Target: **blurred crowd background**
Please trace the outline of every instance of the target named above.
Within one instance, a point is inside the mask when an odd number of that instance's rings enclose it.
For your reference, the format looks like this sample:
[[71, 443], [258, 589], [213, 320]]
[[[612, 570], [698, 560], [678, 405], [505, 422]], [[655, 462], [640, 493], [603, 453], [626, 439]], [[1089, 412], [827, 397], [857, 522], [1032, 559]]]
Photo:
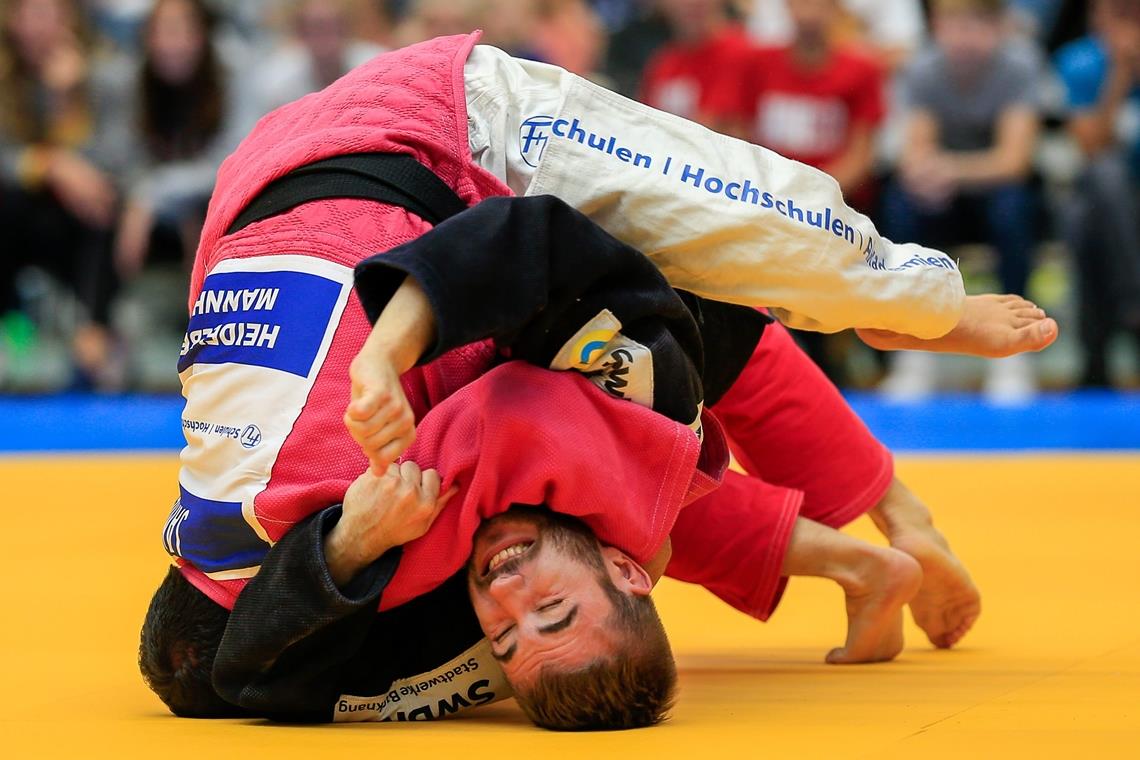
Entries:
[[960, 260], [971, 292], [1024, 292], [1059, 318], [1064, 337], [1044, 355], [988, 363], [918, 354], [884, 358], [849, 336], [800, 335], [813, 357], [841, 386], [872, 387], [903, 401], [948, 388], [980, 390], [996, 401], [1023, 403], [1043, 388], [1140, 386], [1140, 0], [335, 0], [0, 0], [0, 392], [169, 390], [178, 387], [174, 367], [184, 325], [186, 280], [217, 167], [261, 115], [332, 81], [382, 50], [481, 27], [486, 41], [519, 56], [554, 63], [624, 93], [825, 170], [838, 180], [852, 205], [871, 216], [887, 236], [943, 248]]

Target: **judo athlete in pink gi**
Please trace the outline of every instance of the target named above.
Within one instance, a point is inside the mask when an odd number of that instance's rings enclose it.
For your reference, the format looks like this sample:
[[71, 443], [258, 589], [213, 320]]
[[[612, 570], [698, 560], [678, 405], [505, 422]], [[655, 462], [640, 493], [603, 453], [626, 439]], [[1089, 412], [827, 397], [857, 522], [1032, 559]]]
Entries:
[[[955, 265], [939, 253], [883, 241], [868, 222], [846, 208], [829, 178], [756, 147], [733, 141], [611, 95], [552, 67], [523, 64], [465, 37], [437, 40], [378, 58], [327, 89], [267, 116], [221, 171], [195, 268], [190, 298], [191, 320], [180, 366], [187, 400], [180, 500], [168, 521], [166, 539], [172, 555], [212, 558], [180, 565], [186, 579], [226, 608], [275, 543], [298, 521], [342, 500], [366, 461], [342, 427], [341, 411], [349, 405], [348, 366], [370, 334], [368, 321], [350, 291], [352, 268], [366, 256], [417, 237], [430, 228], [429, 213], [344, 195], [299, 199], [292, 209], [238, 225], [239, 217], [277, 179], [326, 159], [380, 152], [414, 157], [470, 206], [495, 195], [552, 193], [572, 204], [627, 243], [642, 247], [673, 285], [716, 299], [770, 306], [782, 321], [824, 330], [858, 325], [876, 345], [922, 347], [996, 355], [1040, 348], [1055, 337], [1055, 325], [1031, 305], [1013, 298], [965, 299]], [[381, 325], [351, 374], [357, 401], [348, 413], [357, 433], [382, 434], [391, 423], [405, 424], [489, 369], [495, 352], [485, 343], [455, 349], [423, 367], [410, 367], [420, 356], [385, 356]], [[393, 441], [368, 450], [375, 470], [382, 472], [408, 438], [404, 430]], [[378, 403], [386, 392], [394, 405]]]

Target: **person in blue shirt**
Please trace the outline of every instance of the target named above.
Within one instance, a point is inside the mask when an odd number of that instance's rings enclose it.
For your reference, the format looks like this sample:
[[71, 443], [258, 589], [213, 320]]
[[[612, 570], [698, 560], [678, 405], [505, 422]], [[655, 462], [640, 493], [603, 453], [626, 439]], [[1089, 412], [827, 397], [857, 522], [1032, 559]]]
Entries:
[[1140, 340], [1140, 136], [1140, 3], [1135, 0], [1095, 0], [1091, 7], [1091, 35], [1072, 42], [1057, 52], [1055, 63], [1066, 90], [1069, 111], [1068, 130], [1087, 160], [1071, 208], [1069, 235], [1079, 274], [1081, 330], [1086, 356], [1082, 385], [1108, 386], [1107, 349], [1111, 336], [1120, 329]]

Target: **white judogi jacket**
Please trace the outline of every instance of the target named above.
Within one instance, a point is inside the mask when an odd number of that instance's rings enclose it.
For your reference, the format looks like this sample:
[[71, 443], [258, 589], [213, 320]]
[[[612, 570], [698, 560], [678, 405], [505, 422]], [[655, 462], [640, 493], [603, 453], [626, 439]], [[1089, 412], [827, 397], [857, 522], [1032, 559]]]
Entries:
[[830, 333], [852, 327], [887, 329], [923, 338], [942, 337], [958, 323], [966, 295], [957, 265], [943, 253], [915, 245], [894, 243], [880, 236], [869, 219], [846, 206], [837, 182], [818, 170], [617, 95], [555, 66], [516, 59], [491, 46], [476, 46], [464, 69], [471, 149], [476, 161], [522, 195], [553, 194], [587, 214], [607, 231], [651, 257], [673, 286], [717, 300], [770, 308], [788, 326]]

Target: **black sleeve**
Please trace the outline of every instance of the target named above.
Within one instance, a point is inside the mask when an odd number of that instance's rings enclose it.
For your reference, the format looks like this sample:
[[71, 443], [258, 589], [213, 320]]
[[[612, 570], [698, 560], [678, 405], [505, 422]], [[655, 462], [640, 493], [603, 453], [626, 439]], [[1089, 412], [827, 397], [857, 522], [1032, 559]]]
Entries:
[[[611, 394], [624, 397], [635, 388], [655, 387], [658, 392], [631, 396], [676, 421], [693, 425], [704, 396], [701, 386], [704, 356], [700, 332], [689, 309], [651, 261], [635, 249], [618, 241], [581, 213], [551, 195], [520, 198], [491, 198], [450, 219], [418, 238], [359, 264], [356, 271], [356, 288], [369, 318], [375, 320], [406, 276], [413, 276], [425, 291], [437, 321], [437, 342], [421, 360], [422, 364], [455, 347], [490, 338], [512, 357], [549, 368], [557, 355], [572, 356], [573, 341], [587, 334], [605, 310], [621, 321], [621, 334], [644, 348], [641, 352], [616, 347], [588, 372]], [[642, 378], [651, 371], [653, 383]], [[652, 362], [637, 358], [649, 354]]]
[[706, 406], [712, 407], [722, 398], [739, 376], [752, 356], [767, 325], [773, 321], [769, 316], [753, 308], [704, 299], [684, 291], [677, 291], [697, 323], [706, 356], [702, 378]]
[[259, 571], [238, 597], [217, 653], [213, 670], [214, 687], [223, 698], [256, 714], [287, 721], [322, 722], [330, 720], [348, 664], [362, 646], [375, 619], [381, 594], [394, 574], [403, 551], [394, 548], [359, 574], [344, 590], [337, 587], [328, 572], [323, 549], [324, 537], [341, 516], [339, 505], [323, 511], [298, 524], [270, 550]]
[[[684, 321], [686, 311], [654, 264], [638, 251], [618, 241], [578, 211], [552, 196], [490, 198], [451, 218], [419, 238], [362, 262], [356, 269], [356, 288], [366, 312], [373, 323], [407, 274], [417, 279], [430, 301], [437, 321], [437, 342], [421, 360], [423, 364], [454, 348], [491, 337], [504, 346], [541, 343], [539, 336], [557, 325], [575, 323], [575, 330], [595, 314], [577, 318], [588, 309], [580, 304], [585, 293], [620, 292], [620, 297], [607, 299], [615, 313], [635, 299], [651, 298], [660, 317]], [[557, 350], [546, 346], [551, 356]]]

